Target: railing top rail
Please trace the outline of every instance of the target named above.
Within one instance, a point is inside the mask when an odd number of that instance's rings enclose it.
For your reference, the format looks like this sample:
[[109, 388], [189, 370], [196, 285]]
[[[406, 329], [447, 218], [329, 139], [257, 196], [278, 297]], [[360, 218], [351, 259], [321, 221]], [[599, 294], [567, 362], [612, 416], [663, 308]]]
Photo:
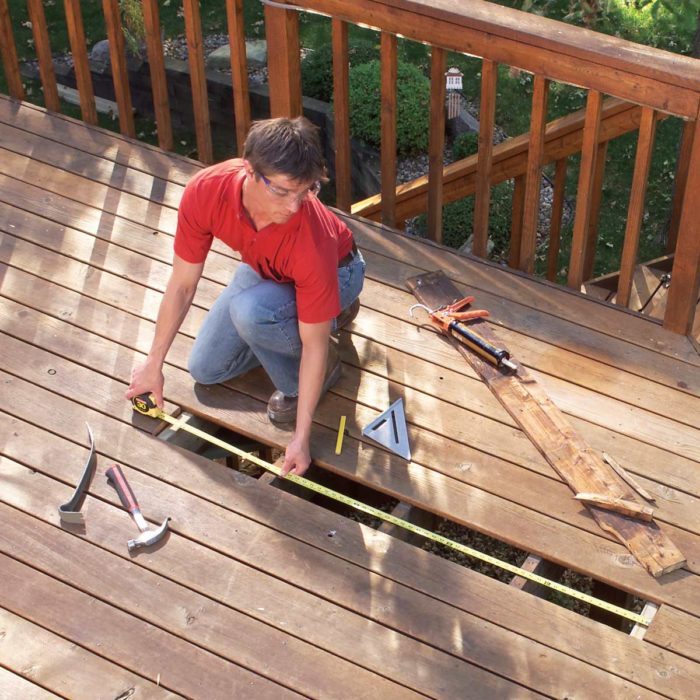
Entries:
[[512, 65], [563, 82], [597, 90], [663, 111], [693, 119], [697, 118], [700, 92], [700, 60], [657, 49], [480, 0], [352, 0], [291, 0], [290, 6], [318, 11], [353, 23], [364, 24], [448, 49], [469, 53]]

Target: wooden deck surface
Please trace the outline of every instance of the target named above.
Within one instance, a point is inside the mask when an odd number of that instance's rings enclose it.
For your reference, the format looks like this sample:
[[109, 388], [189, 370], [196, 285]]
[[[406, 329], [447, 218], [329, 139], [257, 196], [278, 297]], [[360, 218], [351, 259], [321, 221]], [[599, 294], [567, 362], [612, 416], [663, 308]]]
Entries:
[[[700, 678], [700, 360], [689, 339], [665, 332], [658, 323], [559, 288], [348, 217], [369, 266], [360, 315], [339, 340], [344, 376], [319, 405], [311, 452], [320, 467], [661, 605], [643, 640], [636, 638], [444, 559], [138, 430], [123, 394], [133, 365], [149, 347], [158, 305], [169, 274], [177, 203], [198, 164], [0, 97], [0, 663], [0, 697], [128, 697], [256, 698], [348, 698], [695, 697]], [[491, 312], [496, 331], [518, 360], [527, 366], [593, 449], [609, 452], [657, 498], [656, 520], [687, 556], [688, 568], [655, 580], [595, 523], [458, 354], [406, 312], [414, 300], [404, 285], [408, 276], [440, 268]], [[186, 358], [202, 318], [239, 263], [229, 250], [215, 246], [194, 303], [167, 360], [167, 402], [271, 446], [284, 446], [288, 434], [270, 425], [264, 413], [272, 385], [260, 370], [228, 385], [205, 389], [194, 386], [186, 371]], [[103, 476], [113, 462], [121, 464], [151, 523], [171, 515], [172, 533], [156, 550], [129, 556], [125, 545], [136, 529]], [[361, 429], [400, 396], [405, 401], [413, 459], [410, 464], [360, 437]], [[58, 525], [57, 505], [69, 499], [87, 456], [85, 421], [94, 430], [99, 460], [86, 505], [86, 529], [71, 531]], [[349, 432], [341, 456], [334, 455], [339, 416], [347, 415]]]

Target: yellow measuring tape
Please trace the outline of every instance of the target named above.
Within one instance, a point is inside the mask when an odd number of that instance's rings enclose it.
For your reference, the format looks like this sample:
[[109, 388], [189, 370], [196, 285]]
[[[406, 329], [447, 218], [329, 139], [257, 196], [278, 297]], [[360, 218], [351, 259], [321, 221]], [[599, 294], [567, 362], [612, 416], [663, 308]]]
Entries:
[[[511, 573], [544, 586], [548, 588], [647, 627], [652, 621], [641, 615], [576, 590], [496, 558], [397, 517], [300, 476], [288, 474], [284, 478], [305, 488], [404, 529], [469, 556], [493, 565]], [[183, 430], [249, 461], [281, 477], [281, 469], [273, 464], [188, 424], [185, 418], [174, 418], [160, 410], [151, 399], [141, 396], [133, 399], [134, 409], [143, 414], [160, 419], [170, 424], [174, 430]]]

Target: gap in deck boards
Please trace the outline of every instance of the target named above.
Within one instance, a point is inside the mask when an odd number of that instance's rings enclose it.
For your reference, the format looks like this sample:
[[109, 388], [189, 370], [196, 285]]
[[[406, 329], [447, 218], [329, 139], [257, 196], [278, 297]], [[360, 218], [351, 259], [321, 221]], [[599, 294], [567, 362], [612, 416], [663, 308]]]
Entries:
[[[447, 538], [516, 566], [522, 566], [528, 553], [499, 540], [449, 520], [435, 517], [434, 531]], [[165, 429], [159, 434], [159, 438], [257, 479], [267, 473], [265, 469], [243, 458], [237, 459], [222, 448], [210, 444], [186, 432]], [[390, 514], [399, 503], [397, 499], [312, 464], [305, 476], [311, 480]], [[378, 518], [279, 478], [270, 480], [270, 485], [376, 530], [387, 524]], [[645, 604], [644, 600], [630, 596], [622, 603], [618, 598], [621, 592], [608, 586], [601, 590], [594, 579], [565, 568], [557, 581], [571, 588], [607, 600], [637, 613], [641, 612]], [[283, 451], [261, 445], [242, 435], [196, 416], [189, 416], [188, 423], [259, 458], [275, 460], [283, 456]], [[439, 543], [421, 539], [417, 546], [438, 556], [507, 584], [514, 578], [512, 574], [494, 565], [473, 558]], [[543, 596], [547, 600], [584, 616], [597, 618], [596, 611], [587, 603], [552, 590], [546, 590]], [[633, 623], [622, 619], [600, 618], [601, 622], [615, 626], [625, 632], [629, 632]]]

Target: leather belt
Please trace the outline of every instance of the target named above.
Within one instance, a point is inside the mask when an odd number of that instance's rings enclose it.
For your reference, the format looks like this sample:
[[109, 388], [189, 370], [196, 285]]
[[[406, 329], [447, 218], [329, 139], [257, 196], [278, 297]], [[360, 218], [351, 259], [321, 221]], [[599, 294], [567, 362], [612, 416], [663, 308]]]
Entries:
[[352, 247], [350, 251], [338, 262], [338, 268], [344, 267], [351, 263], [357, 255], [358, 251], [357, 246], [353, 239]]

